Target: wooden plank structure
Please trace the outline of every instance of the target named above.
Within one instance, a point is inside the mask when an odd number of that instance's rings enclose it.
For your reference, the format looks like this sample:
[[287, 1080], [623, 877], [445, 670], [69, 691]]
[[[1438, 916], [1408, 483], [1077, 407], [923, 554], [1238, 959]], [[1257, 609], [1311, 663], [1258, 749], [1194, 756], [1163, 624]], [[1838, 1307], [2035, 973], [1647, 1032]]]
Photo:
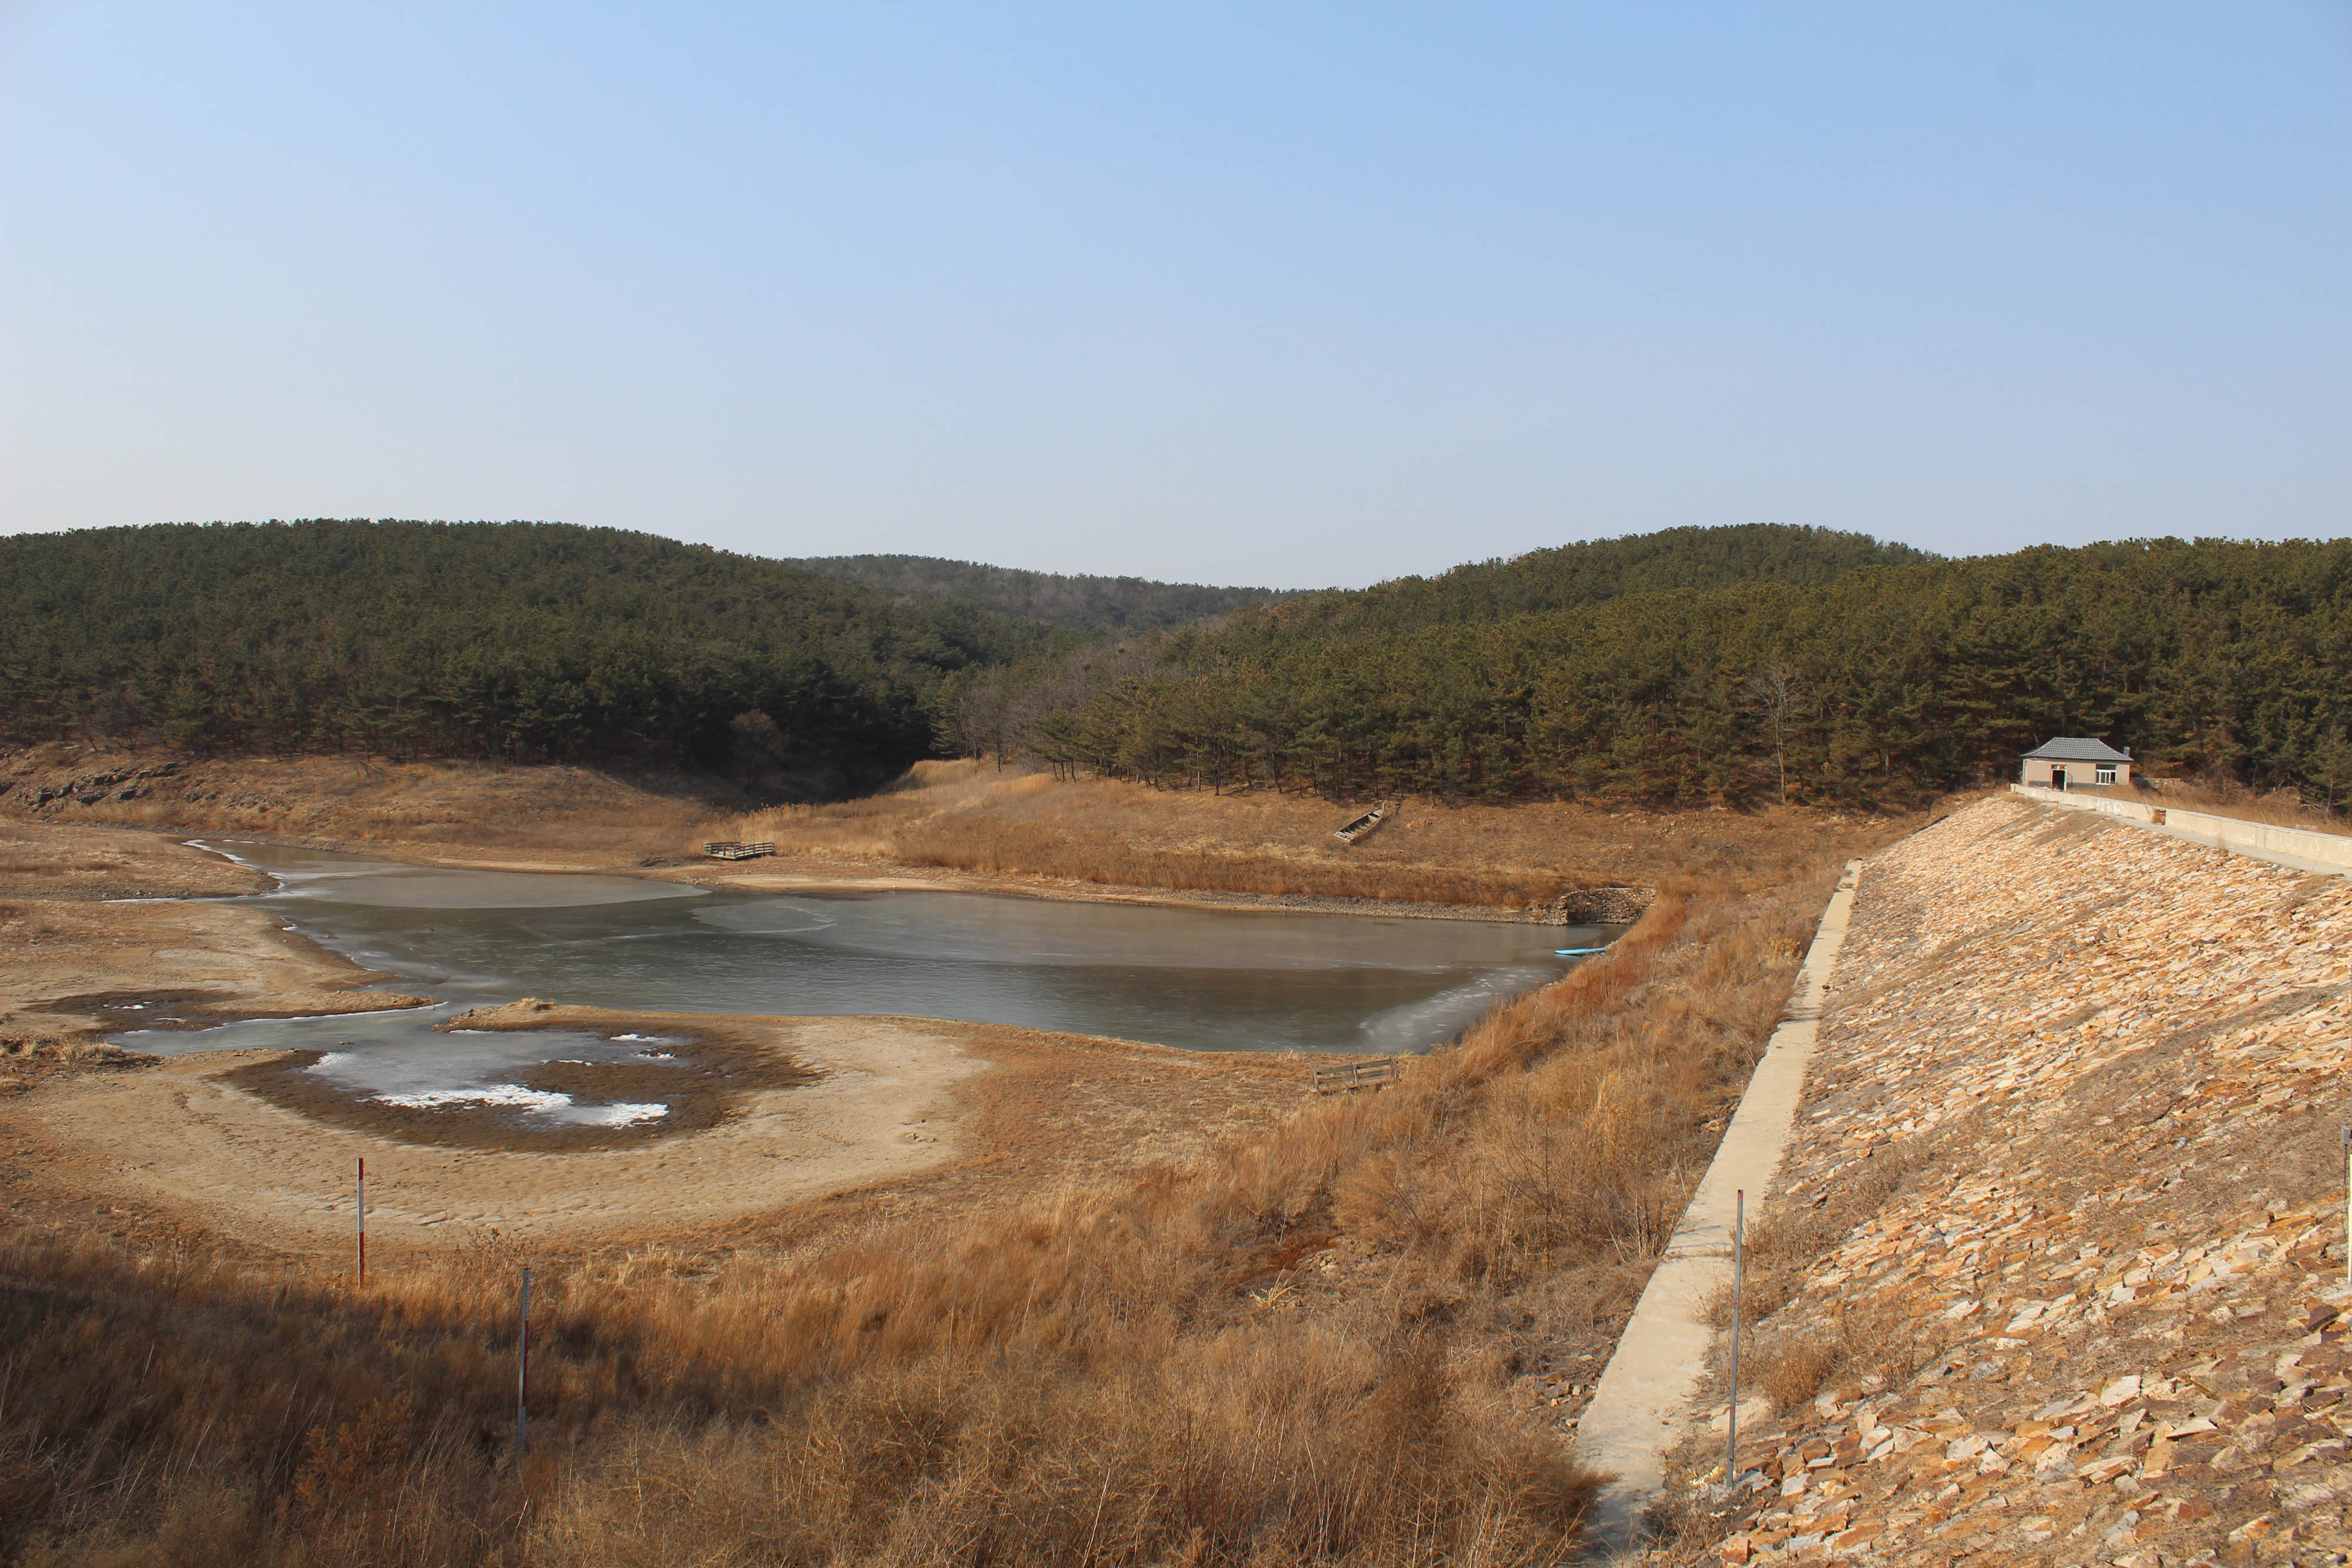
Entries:
[[1339, 1092], [1352, 1092], [1362, 1088], [1377, 1088], [1401, 1081], [1401, 1059], [1391, 1056], [1360, 1061], [1331, 1064], [1312, 1068], [1311, 1091], [1318, 1094]]
[[1344, 843], [1351, 844], [1376, 829], [1394, 810], [1395, 802], [1383, 801], [1334, 832], [1333, 836]]
[[706, 857], [735, 861], [774, 855], [774, 847], [772, 841], [707, 841], [703, 847]]

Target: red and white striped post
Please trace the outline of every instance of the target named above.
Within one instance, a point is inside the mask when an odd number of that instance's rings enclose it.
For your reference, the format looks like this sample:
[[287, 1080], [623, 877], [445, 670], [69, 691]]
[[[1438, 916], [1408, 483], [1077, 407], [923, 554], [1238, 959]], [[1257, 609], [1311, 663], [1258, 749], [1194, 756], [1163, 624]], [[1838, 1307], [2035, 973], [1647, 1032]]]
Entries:
[[528, 1332], [528, 1316], [530, 1305], [530, 1269], [526, 1266], [521, 1270], [519, 1329], [518, 1408], [516, 1445], [519, 1453], [527, 1451], [529, 1338]]
[[1731, 1322], [1727, 1455], [1724, 1481], [1724, 1496], [1732, 1496], [1738, 1477], [1738, 1413], [1739, 1402], [1739, 1344], [1742, 1324], [1744, 1256], [1744, 1188], [1735, 1194], [1735, 1219], [1732, 1259]]

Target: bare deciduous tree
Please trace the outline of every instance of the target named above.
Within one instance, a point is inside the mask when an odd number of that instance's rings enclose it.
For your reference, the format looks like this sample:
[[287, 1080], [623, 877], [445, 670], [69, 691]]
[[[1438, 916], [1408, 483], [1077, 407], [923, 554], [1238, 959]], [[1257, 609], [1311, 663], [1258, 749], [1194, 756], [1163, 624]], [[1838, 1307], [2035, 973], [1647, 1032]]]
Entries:
[[1786, 741], [1791, 720], [1805, 694], [1802, 675], [1785, 660], [1775, 658], [1762, 665], [1738, 688], [1741, 704], [1762, 716], [1771, 737], [1780, 804], [1787, 804]]

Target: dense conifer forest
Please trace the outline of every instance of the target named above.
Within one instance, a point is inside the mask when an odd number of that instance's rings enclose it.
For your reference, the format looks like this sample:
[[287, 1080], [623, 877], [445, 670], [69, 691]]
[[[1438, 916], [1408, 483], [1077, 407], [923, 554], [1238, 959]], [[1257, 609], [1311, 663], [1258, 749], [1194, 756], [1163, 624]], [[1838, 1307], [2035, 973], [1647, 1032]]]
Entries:
[[1361, 796], [1410, 790], [1464, 800], [1565, 796], [1685, 805], [1790, 800], [1869, 807], [2012, 774], [2019, 753], [2058, 733], [2106, 737], [2161, 768], [2266, 789], [2296, 787], [2312, 803], [2344, 808], [2352, 791], [2352, 542], [2136, 541], [1947, 561], [1813, 529], [1690, 530], [1585, 546], [1234, 614], [1223, 625], [1089, 647], [965, 683], [952, 717], [956, 741], [974, 754], [1024, 746], [1060, 767], [1216, 789], [1254, 784]]
[[1516, 558], [1465, 564], [1432, 578], [1404, 577], [1357, 591], [1319, 594], [1310, 613], [1334, 628], [1371, 623], [1414, 624], [1486, 621], [1595, 604], [1636, 594], [1715, 589], [1760, 582], [1820, 587], [1859, 567], [1924, 562], [1936, 559], [1926, 552], [1853, 533], [1786, 525], [1755, 524], [1708, 528], [1691, 527], [1537, 550]]
[[1685, 806], [1777, 800], [1867, 808], [2010, 774], [2018, 754], [2054, 733], [2105, 737], [2161, 769], [2303, 792], [2314, 804], [2352, 806], [2352, 543], [2147, 540], [1948, 560], [1854, 535], [1787, 527], [1691, 529], [1565, 547], [1358, 590], [1234, 604], [1231, 591], [1141, 583], [1151, 594], [1088, 599], [1103, 580], [1009, 572], [994, 602], [1027, 602], [1080, 624], [1112, 602], [1129, 618], [1222, 619], [1110, 637], [998, 613], [929, 589], [870, 585], [640, 534], [552, 525], [319, 522], [126, 528], [0, 538], [0, 737], [17, 742], [79, 735], [164, 740], [200, 749], [300, 749], [573, 759], [646, 755], [709, 764], [743, 754], [822, 762], [851, 785], [930, 753], [1034, 754], [1061, 768], [1186, 786], [1502, 800], [1555, 795]]
[[537, 759], [653, 756], [711, 764], [746, 747], [854, 779], [881, 776], [932, 751], [940, 687], [959, 671], [1049, 653], [1057, 633], [947, 600], [915, 603], [771, 562], [632, 532], [550, 525], [323, 521], [126, 528], [0, 538], [0, 737], [19, 742], [72, 736], [165, 740], [196, 749], [343, 750]]
[[1115, 633], [1165, 630], [1219, 616], [1246, 605], [1269, 603], [1298, 596], [1298, 591], [1175, 584], [1137, 578], [1050, 573], [926, 557], [871, 554], [790, 559], [783, 564], [899, 594], [951, 597], [990, 611], [1081, 632]]

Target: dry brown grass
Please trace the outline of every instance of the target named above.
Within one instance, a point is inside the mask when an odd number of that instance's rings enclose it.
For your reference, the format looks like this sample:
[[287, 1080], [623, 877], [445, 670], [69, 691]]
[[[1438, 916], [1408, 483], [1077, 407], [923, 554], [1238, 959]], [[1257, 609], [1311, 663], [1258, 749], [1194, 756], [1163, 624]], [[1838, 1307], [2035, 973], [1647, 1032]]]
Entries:
[[271, 1271], [19, 1238], [0, 1265], [0, 1552], [43, 1563], [462, 1563], [1048, 1562], [1124, 1563], [1553, 1562], [1570, 1542], [1591, 1484], [1512, 1391], [1566, 1337], [1602, 1346], [1630, 1306], [1777, 1014], [1829, 881], [1827, 873], [1739, 902], [1671, 895], [1608, 957], [1499, 1012], [1388, 1091], [1321, 1103], [1197, 1166], [1160, 1169], [988, 1225], [906, 1224], [812, 1256], [655, 1252], [536, 1260], [535, 1449], [529, 1464], [510, 1455], [512, 1257], [493, 1249], [394, 1269], [360, 1293]]
[[[608, 864], [672, 852], [677, 841], [727, 799], [740, 799], [717, 781], [653, 766], [520, 765], [475, 760], [402, 762], [352, 756], [197, 758], [160, 750], [102, 750], [51, 744], [0, 756], [0, 820], [68, 828], [105, 824], [192, 832], [236, 833], [351, 843], [536, 852]], [[115, 789], [88, 805], [71, 798], [31, 804], [40, 787], [61, 789], [95, 776], [169, 766], [172, 772], [128, 783], [142, 793], [125, 801]]]
[[256, 893], [268, 883], [257, 873], [168, 840], [99, 826], [15, 821], [0, 831], [0, 896], [29, 903], [60, 900], [84, 901], [127, 897], [190, 897]]
[[1696, 876], [1740, 890], [1801, 878], [1823, 855], [1853, 855], [1890, 841], [1915, 822], [1802, 810], [1657, 812], [1543, 802], [1509, 806], [1455, 806], [1413, 799], [1370, 837], [1345, 846], [1331, 837], [1360, 807], [1260, 789], [1242, 795], [1156, 789], [1140, 783], [1000, 772], [982, 761], [921, 763], [889, 791], [835, 805], [786, 807], [708, 822], [679, 846], [693, 851], [703, 839], [770, 840], [782, 856], [1138, 887], [1516, 907], [1547, 902], [1564, 889], [1622, 883], [1653, 886]]
[[2278, 826], [2340, 835], [2352, 835], [2352, 820], [2305, 803], [2297, 791], [2261, 793], [2238, 785], [2210, 786], [2186, 779], [2146, 779], [2147, 790], [2094, 789], [2095, 793], [2146, 801], [2151, 796], [2167, 806]]
[[[326, 842], [425, 860], [500, 862], [581, 869], [697, 858], [707, 839], [772, 840], [782, 857], [854, 874], [877, 868], [985, 878], [1041, 878], [1111, 886], [1524, 908], [1576, 887], [1627, 883], [1649, 887], [1694, 877], [1743, 891], [1800, 878], [1821, 856], [1865, 853], [1916, 824], [1908, 820], [1805, 810], [1654, 812], [1552, 802], [1459, 807], [1418, 799], [1352, 847], [1330, 836], [1364, 806], [1260, 789], [1237, 795], [996, 769], [982, 761], [923, 762], [883, 792], [830, 805], [728, 813], [714, 781], [659, 769], [457, 761], [403, 763], [352, 757], [200, 758], [47, 746], [0, 758], [0, 823], [19, 835], [115, 826]], [[34, 791], [106, 773], [170, 765], [174, 772], [140, 782], [138, 799], [30, 804]], [[131, 892], [137, 866], [110, 866], [82, 880]], [[23, 868], [56, 885], [56, 866], [43, 848]], [[0, 892], [9, 881], [8, 846], [0, 843]]]
[[1779, 1326], [1769, 1322], [1748, 1341], [1742, 1361], [1743, 1385], [1769, 1396], [1776, 1411], [1789, 1411], [1814, 1398], [1833, 1377], [1848, 1385], [1876, 1378], [1873, 1386], [1883, 1386], [1889, 1368], [1910, 1366], [1905, 1354], [1915, 1341], [1916, 1325], [1910, 1319], [1874, 1311], [1841, 1311], [1825, 1323]]

